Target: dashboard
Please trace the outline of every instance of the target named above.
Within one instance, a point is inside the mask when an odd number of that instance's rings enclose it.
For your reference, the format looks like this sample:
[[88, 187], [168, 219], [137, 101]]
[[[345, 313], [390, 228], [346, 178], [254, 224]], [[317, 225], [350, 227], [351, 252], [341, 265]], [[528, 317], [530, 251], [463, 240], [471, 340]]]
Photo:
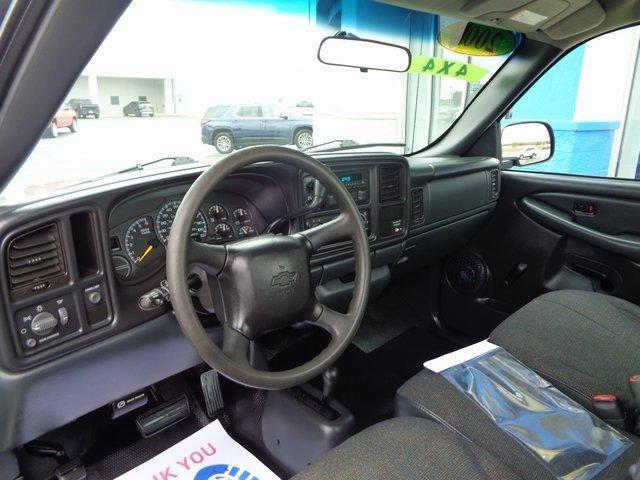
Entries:
[[[28, 441], [106, 403], [199, 363], [199, 357], [180, 332], [172, 313], [170, 289], [165, 276], [166, 246], [171, 240], [171, 226], [183, 196], [205, 168], [191, 166], [178, 169], [138, 172], [98, 181], [55, 196], [22, 205], [0, 207], [0, 258], [2, 307], [0, 313], [0, 415], [9, 421], [0, 432], [0, 451]], [[319, 154], [315, 157], [332, 169], [356, 202], [369, 240], [372, 267], [370, 298], [376, 298], [389, 284], [392, 277], [434, 262], [459, 248], [481, 227], [495, 207], [500, 191], [498, 160], [481, 157], [429, 159], [378, 153]], [[310, 175], [274, 161], [248, 166], [220, 183], [206, 198], [193, 219], [191, 237], [201, 243], [229, 243], [265, 233], [288, 234], [325, 223], [339, 214], [335, 200]], [[319, 301], [339, 311], [349, 303], [353, 286], [354, 258], [350, 240], [324, 246], [311, 259], [311, 276]], [[210, 312], [202, 321], [211, 336], [220, 335], [219, 323]], [[49, 402], [47, 398], [65, 398], [65, 402]]]

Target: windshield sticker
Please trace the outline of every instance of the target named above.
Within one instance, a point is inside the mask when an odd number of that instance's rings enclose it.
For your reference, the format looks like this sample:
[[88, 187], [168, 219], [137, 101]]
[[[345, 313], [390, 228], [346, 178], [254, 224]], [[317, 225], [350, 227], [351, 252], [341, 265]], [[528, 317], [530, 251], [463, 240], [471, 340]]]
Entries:
[[426, 74], [444, 76], [465, 81], [469, 83], [477, 83], [485, 76], [488, 70], [482, 67], [463, 62], [450, 60], [438, 57], [414, 56], [409, 71], [410, 73]]
[[445, 49], [458, 53], [471, 56], [479, 56], [483, 57], [492, 56], [501, 56], [512, 52], [517, 47], [517, 37], [515, 33], [510, 31], [488, 26], [467, 22], [456, 22], [445, 27], [437, 34], [437, 41]]

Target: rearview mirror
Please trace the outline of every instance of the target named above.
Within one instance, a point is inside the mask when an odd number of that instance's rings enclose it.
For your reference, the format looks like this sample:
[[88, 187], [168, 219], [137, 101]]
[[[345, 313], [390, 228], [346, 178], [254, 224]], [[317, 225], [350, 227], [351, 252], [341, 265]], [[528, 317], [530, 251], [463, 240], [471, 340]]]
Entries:
[[406, 72], [411, 64], [411, 53], [406, 47], [368, 39], [362, 39], [342, 33], [337, 36], [323, 38], [320, 44], [318, 52], [318, 59], [323, 63], [328, 65], [358, 68], [362, 71], [375, 70], [398, 72]]
[[539, 122], [520, 122], [506, 125], [502, 130], [502, 137], [501, 144], [503, 160], [511, 160], [515, 166], [526, 166], [543, 162], [548, 160], [553, 156], [554, 140], [552, 128], [547, 123]]

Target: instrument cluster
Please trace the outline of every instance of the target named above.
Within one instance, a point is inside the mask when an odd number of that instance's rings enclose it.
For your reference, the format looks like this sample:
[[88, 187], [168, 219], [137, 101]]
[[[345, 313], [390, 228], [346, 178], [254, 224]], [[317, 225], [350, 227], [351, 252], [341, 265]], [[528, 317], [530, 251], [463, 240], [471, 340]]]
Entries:
[[[135, 280], [153, 273], [164, 266], [167, 244], [170, 240], [171, 227], [183, 197], [165, 198], [154, 210], [142, 213], [111, 229], [110, 242], [113, 262], [116, 274], [119, 279], [125, 281]], [[206, 243], [222, 243], [231, 242], [258, 235], [267, 225], [261, 214], [248, 202], [238, 195], [222, 194], [202, 205], [197, 213], [191, 229], [191, 237], [196, 241]]]

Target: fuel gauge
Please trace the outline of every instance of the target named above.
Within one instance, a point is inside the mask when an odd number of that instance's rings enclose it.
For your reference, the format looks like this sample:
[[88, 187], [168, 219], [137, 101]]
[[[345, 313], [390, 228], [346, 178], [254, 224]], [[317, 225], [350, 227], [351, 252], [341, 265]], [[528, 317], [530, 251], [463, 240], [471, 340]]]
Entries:
[[243, 238], [252, 237], [257, 235], [257, 233], [254, 227], [250, 225], [245, 225], [240, 228], [238, 232], [239, 237]]

